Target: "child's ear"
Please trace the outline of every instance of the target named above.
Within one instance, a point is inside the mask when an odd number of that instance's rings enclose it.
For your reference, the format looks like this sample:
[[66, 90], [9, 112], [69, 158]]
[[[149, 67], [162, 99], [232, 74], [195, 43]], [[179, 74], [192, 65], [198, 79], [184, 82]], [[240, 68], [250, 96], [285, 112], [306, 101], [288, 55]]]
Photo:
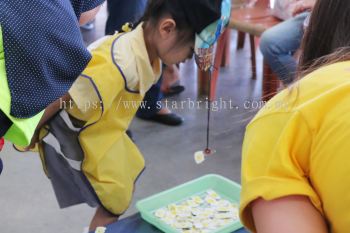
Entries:
[[162, 39], [166, 39], [176, 31], [176, 22], [172, 19], [171, 19], [168, 18], [161, 21], [158, 28], [159, 28], [159, 32]]

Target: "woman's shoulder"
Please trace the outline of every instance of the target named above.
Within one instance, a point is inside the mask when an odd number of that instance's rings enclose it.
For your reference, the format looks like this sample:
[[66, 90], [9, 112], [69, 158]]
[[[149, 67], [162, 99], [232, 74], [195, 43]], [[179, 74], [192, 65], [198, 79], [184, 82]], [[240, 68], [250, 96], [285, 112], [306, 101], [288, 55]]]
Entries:
[[348, 102], [350, 107], [350, 62], [341, 62], [325, 66], [309, 74], [289, 87], [279, 93], [269, 101], [263, 107], [254, 118], [251, 123], [264, 118], [277, 115], [277, 114], [286, 116], [287, 115], [291, 116], [297, 112], [302, 114], [306, 119], [313, 119], [315, 120], [322, 117], [333, 109], [341, 107], [338, 103]]

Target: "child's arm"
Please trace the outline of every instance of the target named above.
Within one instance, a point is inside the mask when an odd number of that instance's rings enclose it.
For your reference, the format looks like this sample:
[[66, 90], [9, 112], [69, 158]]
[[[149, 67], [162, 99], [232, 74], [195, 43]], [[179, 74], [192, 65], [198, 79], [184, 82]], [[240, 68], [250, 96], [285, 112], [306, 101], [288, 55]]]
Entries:
[[25, 150], [29, 150], [34, 148], [36, 143], [37, 143], [40, 129], [60, 110], [61, 110], [63, 106], [66, 106], [66, 103], [71, 101], [71, 98], [68, 92], [65, 95], [51, 104], [46, 108], [42, 118], [37, 126], [34, 134], [32, 138], [31, 142], [29, 146], [25, 148]]

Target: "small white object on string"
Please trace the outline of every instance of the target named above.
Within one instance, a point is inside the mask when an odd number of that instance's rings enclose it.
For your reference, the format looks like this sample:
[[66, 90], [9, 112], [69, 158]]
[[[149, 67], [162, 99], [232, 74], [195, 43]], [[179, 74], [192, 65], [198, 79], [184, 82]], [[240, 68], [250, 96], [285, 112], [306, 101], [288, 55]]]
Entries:
[[204, 162], [207, 156], [213, 155], [213, 154], [217, 152], [214, 150], [208, 149], [203, 150], [205, 151], [198, 151], [194, 153], [194, 159], [197, 164], [200, 164]]
[[204, 162], [205, 160], [205, 156], [203, 152], [204, 151], [197, 151], [196, 153], [195, 151], [194, 158], [195, 162], [198, 164], [200, 164]]

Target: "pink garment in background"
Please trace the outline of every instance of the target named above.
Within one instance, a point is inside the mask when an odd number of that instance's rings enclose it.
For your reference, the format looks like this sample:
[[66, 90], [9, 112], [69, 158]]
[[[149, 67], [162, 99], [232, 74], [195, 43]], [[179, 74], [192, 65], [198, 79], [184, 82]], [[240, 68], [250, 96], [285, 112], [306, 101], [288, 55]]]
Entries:
[[2, 138], [0, 138], [0, 151], [1, 151], [4, 145], [4, 139]]
[[271, 7], [273, 11], [274, 16], [283, 20], [286, 20], [293, 17], [292, 11], [293, 11], [295, 4], [301, 0], [270, 0], [270, 2], [274, 2], [271, 5]]

